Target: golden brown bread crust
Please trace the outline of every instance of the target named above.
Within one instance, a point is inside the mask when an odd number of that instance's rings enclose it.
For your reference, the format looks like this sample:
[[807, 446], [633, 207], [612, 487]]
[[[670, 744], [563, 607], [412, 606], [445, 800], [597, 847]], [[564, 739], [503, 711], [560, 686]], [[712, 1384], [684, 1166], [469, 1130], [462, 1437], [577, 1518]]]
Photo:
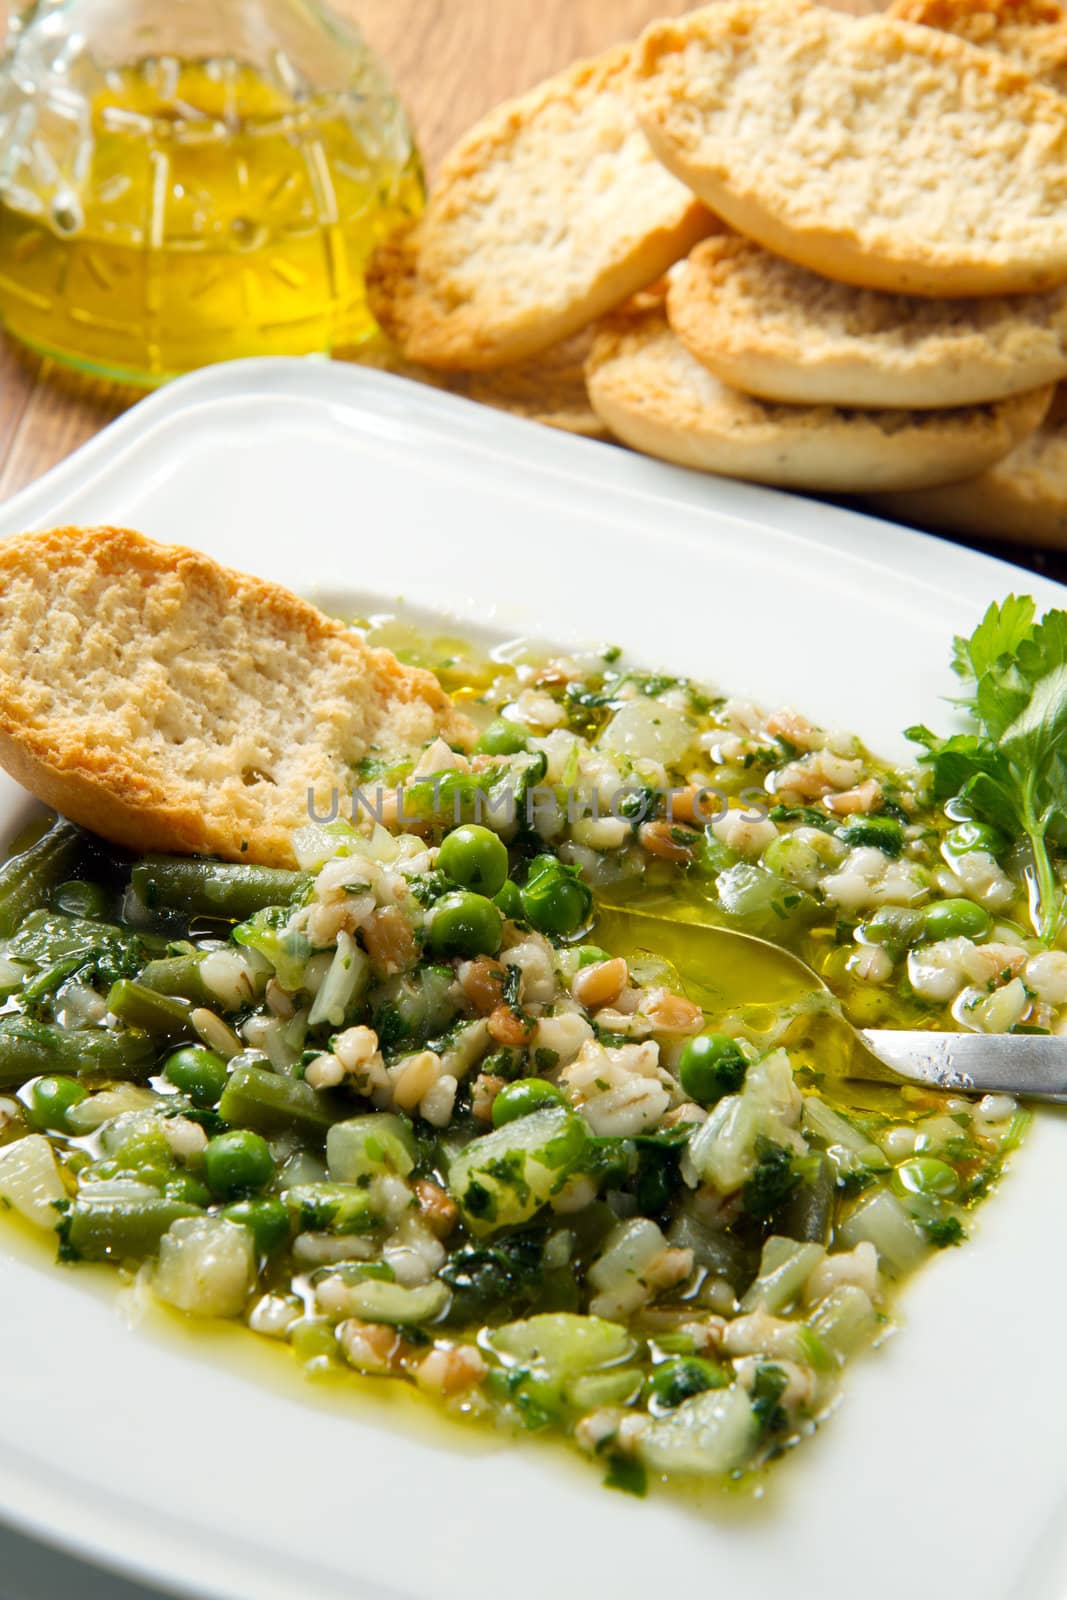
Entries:
[[1067, 549], [1067, 386], [1061, 385], [1042, 425], [1007, 456], [978, 476], [925, 491], [871, 497], [872, 507], [889, 517], [926, 527], [1062, 550]]
[[368, 270], [368, 292], [374, 314], [408, 359], [444, 370], [487, 371], [525, 360], [566, 339], [652, 281], [717, 225], [704, 206], [654, 159], [638, 127], [629, 96], [630, 47], [621, 47], [593, 60], [579, 62], [518, 99], [498, 107], [459, 141], [442, 166], [424, 216], [380, 247]]
[[1021, 438], [1039, 425], [1052, 397], [1051, 387], [985, 406], [940, 411], [866, 410], [780, 404], [759, 400], [722, 385], [673, 335], [662, 308], [617, 313], [603, 322], [586, 370], [591, 401], [618, 439], [649, 455], [721, 475], [816, 492], [858, 492], [921, 487], [976, 473], [1010, 451]]
[[916, 299], [837, 283], [773, 255], [738, 235], [726, 234], [702, 242], [673, 276], [667, 301], [671, 328], [687, 349], [724, 383], [766, 399], [793, 404], [928, 410], [986, 403], [1067, 379], [1067, 285], [1037, 295], [955, 300]]
[[44, 802], [104, 837], [131, 848], [219, 855], [229, 860], [293, 865], [292, 830], [308, 821], [310, 793], [318, 808], [328, 808], [335, 788], [344, 807], [356, 764], [370, 748], [417, 747], [438, 734], [455, 743], [468, 743], [473, 731], [431, 674], [402, 666], [389, 651], [370, 649], [350, 629], [281, 587], [225, 568], [197, 551], [156, 543], [131, 530], [66, 528], [0, 541], [0, 765]]
[[1067, 9], [1057, 0], [896, 0], [887, 12], [890, 16], [954, 34], [978, 46], [1004, 54], [1059, 93], [1067, 94]]
[[651, 25], [637, 47], [634, 74], [641, 123], [658, 157], [729, 224], [767, 249], [827, 277], [869, 288], [936, 297], [1032, 292], [1067, 281], [1067, 121], [1063, 99], [1005, 57], [944, 33], [882, 15], [853, 18], [803, 0], [727, 0], [679, 19]]

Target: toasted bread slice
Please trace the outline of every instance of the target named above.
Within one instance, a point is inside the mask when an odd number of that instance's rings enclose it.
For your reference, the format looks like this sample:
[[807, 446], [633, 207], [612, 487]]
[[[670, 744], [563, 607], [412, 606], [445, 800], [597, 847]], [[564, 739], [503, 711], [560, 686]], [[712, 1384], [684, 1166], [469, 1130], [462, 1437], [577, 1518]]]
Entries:
[[1067, 281], [1067, 110], [1063, 100], [1003, 57], [925, 27], [881, 16], [849, 17], [803, 0], [726, 0], [678, 20], [656, 24], [644, 33], [636, 54], [635, 91], [643, 126], [659, 158], [732, 226], [776, 253], [831, 278], [875, 289], [939, 297], [1031, 292]]
[[593, 343], [592, 327], [513, 366], [502, 366], [492, 373], [445, 373], [409, 360], [392, 340], [382, 335], [362, 347], [355, 358], [360, 366], [367, 366], [469, 399], [515, 416], [585, 438], [609, 438], [608, 431], [593, 410], [585, 384], [585, 361]]
[[450, 370], [487, 370], [517, 362], [560, 343], [660, 275], [716, 225], [703, 205], [656, 161], [638, 125], [628, 90], [631, 53], [624, 47], [576, 66], [494, 111], [463, 138], [443, 164], [423, 219], [378, 251], [369, 272], [370, 306], [410, 360]]
[[726, 387], [686, 350], [670, 329], [663, 311], [656, 309], [609, 318], [596, 341], [586, 372], [592, 403], [617, 438], [650, 455], [722, 475], [812, 491], [840, 492], [926, 486], [963, 476], [972, 460], [989, 464], [1010, 452], [1016, 442], [1037, 427], [1053, 395], [1049, 388], [988, 406], [941, 411], [866, 411], [771, 404]]
[[563, 431], [590, 438], [607, 439], [611, 435], [590, 404], [584, 373], [585, 363], [592, 349], [594, 330], [589, 327], [527, 361], [491, 372], [468, 374], [453, 390], [483, 404]]
[[1067, 388], [1061, 386], [1043, 425], [1002, 460], [978, 476], [938, 488], [876, 497], [871, 503], [888, 517], [923, 526], [1062, 550], [1067, 549]]
[[952, 33], [978, 46], [1001, 52], [1061, 94], [1067, 93], [1067, 9], [1057, 0], [894, 0], [887, 13], [892, 17]]
[[232, 571], [199, 553], [117, 528], [65, 528], [0, 541], [0, 765], [45, 803], [111, 841], [134, 849], [209, 854], [235, 861], [293, 865], [292, 831], [309, 820], [309, 807], [326, 816], [337, 796], [342, 815], [350, 814], [354, 768], [366, 754], [415, 749], [438, 734], [455, 744], [469, 741], [473, 732], [431, 674], [402, 666], [389, 651], [369, 648], [349, 628], [278, 586]]
[[605, 427], [590, 405], [584, 378], [584, 364], [592, 345], [593, 331], [591, 327], [525, 361], [487, 373], [445, 373], [408, 361], [397, 346], [382, 336], [359, 350], [358, 364], [373, 366], [561, 431], [601, 440], [609, 437]]
[[702, 242], [672, 278], [667, 305], [672, 328], [689, 350], [726, 384], [768, 399], [797, 404], [934, 409], [984, 403], [1067, 379], [1067, 284], [1037, 295], [939, 301], [915, 299], [833, 282], [774, 255], [738, 235], [725, 235]]

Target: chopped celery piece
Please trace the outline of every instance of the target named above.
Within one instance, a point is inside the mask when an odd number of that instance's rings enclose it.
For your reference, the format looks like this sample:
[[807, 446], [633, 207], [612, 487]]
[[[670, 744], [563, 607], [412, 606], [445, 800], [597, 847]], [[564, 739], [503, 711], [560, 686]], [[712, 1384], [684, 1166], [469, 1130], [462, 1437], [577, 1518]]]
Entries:
[[19, 1140], [0, 1151], [0, 1202], [12, 1208], [35, 1226], [47, 1230], [54, 1230], [60, 1220], [56, 1205], [66, 1199], [66, 1192], [58, 1164], [49, 1141], [42, 1134], [34, 1134]]
[[451, 1297], [449, 1289], [439, 1279], [413, 1288], [394, 1283], [368, 1278], [349, 1286], [347, 1303], [352, 1315], [370, 1322], [415, 1326], [438, 1321], [447, 1311]]
[[930, 1247], [922, 1232], [898, 1200], [888, 1189], [880, 1187], [872, 1193], [864, 1196], [838, 1230], [837, 1237], [848, 1249], [865, 1240], [874, 1244], [878, 1252], [880, 1263], [891, 1272], [901, 1274], [911, 1271], [928, 1253]]
[[549, 1198], [560, 1189], [586, 1149], [587, 1136], [583, 1122], [565, 1106], [551, 1106], [518, 1119], [472, 1141], [451, 1158], [448, 1175], [449, 1189], [461, 1208], [468, 1228], [476, 1235], [485, 1236], [501, 1228], [516, 1226], [530, 1219]]
[[639, 1455], [646, 1465], [655, 1471], [672, 1474], [727, 1475], [744, 1466], [759, 1442], [759, 1427], [748, 1392], [736, 1381], [727, 1388], [708, 1390], [684, 1401], [665, 1416], [654, 1419], [640, 1438]]
[[799, 1243], [792, 1239], [772, 1235], [764, 1244], [758, 1276], [741, 1300], [741, 1311], [746, 1312], [760, 1310], [772, 1313], [779, 1313], [796, 1300], [807, 1278], [826, 1254], [824, 1247], [816, 1243]]
[[489, 1336], [488, 1344], [506, 1370], [497, 1374], [499, 1390], [514, 1403], [528, 1426], [540, 1426], [557, 1419], [568, 1409], [581, 1411], [600, 1404], [620, 1404], [635, 1391], [633, 1369], [627, 1365], [638, 1350], [636, 1342], [625, 1327], [598, 1317], [559, 1312], [542, 1314], [498, 1328]]
[[800, 1155], [808, 1149], [796, 1130], [803, 1099], [795, 1083], [791, 1064], [785, 1051], [777, 1050], [749, 1068], [741, 1094], [723, 1097], [690, 1141], [682, 1162], [691, 1168], [699, 1180], [726, 1194], [741, 1187], [754, 1173], [759, 1159], [758, 1141], [762, 1138]]
[[816, 901], [796, 884], [763, 867], [741, 862], [720, 873], [714, 882], [720, 908], [732, 920], [742, 925], [745, 931], [770, 938], [780, 938], [799, 923], [811, 919], [817, 910]]
[[364, 994], [370, 978], [370, 965], [368, 957], [356, 944], [350, 933], [342, 931], [338, 936], [336, 951], [328, 971], [316, 995], [308, 1017], [309, 1027], [327, 1024], [336, 1029], [342, 1028], [348, 1015]]
[[626, 1366], [576, 1377], [568, 1381], [564, 1391], [567, 1399], [577, 1410], [583, 1413], [607, 1406], [624, 1406], [630, 1404], [640, 1395], [643, 1385], [643, 1375], [639, 1367]]
[[283, 1191], [281, 1198], [293, 1215], [298, 1227], [318, 1231], [332, 1231], [342, 1234], [366, 1231], [375, 1228], [378, 1220], [367, 1190], [349, 1184], [325, 1182], [300, 1184]]
[[636, 1351], [636, 1341], [623, 1326], [601, 1318], [560, 1312], [539, 1315], [503, 1326], [489, 1335], [489, 1342], [494, 1352], [507, 1364], [545, 1367], [564, 1378], [595, 1371], [627, 1362]]
[[252, 917], [233, 929], [233, 938], [238, 944], [258, 953], [269, 963], [282, 987], [291, 993], [302, 989], [307, 964], [311, 956], [311, 944], [304, 933], [290, 929], [288, 925], [292, 913], [288, 907], [272, 906], [258, 912]]
[[253, 1239], [250, 1230], [219, 1215], [181, 1218], [175, 1222], [161, 1240], [158, 1262], [152, 1280], [154, 1295], [187, 1314], [208, 1317], [233, 1317], [241, 1314], [255, 1281], [256, 1261]]
[[889, 1169], [890, 1164], [883, 1151], [845, 1117], [831, 1109], [826, 1103], [814, 1095], [807, 1095], [804, 1100], [803, 1125], [805, 1131], [832, 1149], [836, 1146], [850, 1153], [862, 1167], [871, 1172], [883, 1172]]
[[866, 1292], [856, 1285], [838, 1285], [820, 1304], [809, 1320], [809, 1329], [839, 1362], [843, 1362], [862, 1346], [874, 1338], [882, 1322]]
[[415, 1165], [416, 1147], [410, 1124], [401, 1116], [385, 1113], [371, 1113], [334, 1124], [327, 1135], [327, 1160], [330, 1177], [337, 1182], [348, 1184], [389, 1173], [407, 1177]]

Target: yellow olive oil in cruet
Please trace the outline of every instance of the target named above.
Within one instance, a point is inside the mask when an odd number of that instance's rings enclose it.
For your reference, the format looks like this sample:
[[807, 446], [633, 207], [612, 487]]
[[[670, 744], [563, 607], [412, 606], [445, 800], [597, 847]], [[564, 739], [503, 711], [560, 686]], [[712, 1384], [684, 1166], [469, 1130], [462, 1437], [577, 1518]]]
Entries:
[[70, 366], [149, 385], [207, 363], [244, 356], [301, 354], [354, 347], [375, 331], [362, 283], [366, 261], [378, 242], [424, 203], [420, 162], [404, 111], [357, 31], [309, 0], [44, 0], [16, 28], [0, 80], [0, 312], [10, 334]]

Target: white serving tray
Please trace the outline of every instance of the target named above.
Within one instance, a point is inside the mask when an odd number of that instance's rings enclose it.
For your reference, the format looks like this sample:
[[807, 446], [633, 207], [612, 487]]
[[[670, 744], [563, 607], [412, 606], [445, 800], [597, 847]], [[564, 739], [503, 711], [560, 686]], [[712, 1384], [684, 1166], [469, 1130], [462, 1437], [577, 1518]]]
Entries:
[[[977, 1240], [938, 1259], [904, 1295], [902, 1331], [847, 1376], [841, 1408], [816, 1437], [775, 1470], [764, 1502], [744, 1510], [620, 1497], [556, 1451], [413, 1427], [385, 1397], [352, 1403], [268, 1365], [252, 1336], [186, 1338], [151, 1319], [140, 1325], [96, 1273], [60, 1270], [0, 1226], [0, 1516], [17, 1528], [176, 1592], [229, 1600], [537, 1600], [552, 1596], [720, 1595], [814, 1600], [1061, 1597], [1067, 1566], [1061, 1531], [1067, 1478], [1067, 1396], [1061, 1352], [1067, 1293], [1060, 1213], [1067, 1127], [1044, 1110], [1008, 1181], [979, 1215]], [[1059, 586], [946, 543], [817, 503], [697, 475], [536, 427], [382, 374], [322, 362], [245, 362], [187, 378], [145, 401], [0, 512], [0, 534], [68, 522], [121, 521], [312, 593], [398, 598], [472, 625], [578, 643], [613, 641], [650, 665], [670, 667], [858, 731], [888, 755], [903, 755], [902, 727], [920, 719], [944, 723], [950, 637], [1011, 588], [1061, 604]], [[0, 788], [0, 835], [9, 835], [26, 800], [7, 780]]]

